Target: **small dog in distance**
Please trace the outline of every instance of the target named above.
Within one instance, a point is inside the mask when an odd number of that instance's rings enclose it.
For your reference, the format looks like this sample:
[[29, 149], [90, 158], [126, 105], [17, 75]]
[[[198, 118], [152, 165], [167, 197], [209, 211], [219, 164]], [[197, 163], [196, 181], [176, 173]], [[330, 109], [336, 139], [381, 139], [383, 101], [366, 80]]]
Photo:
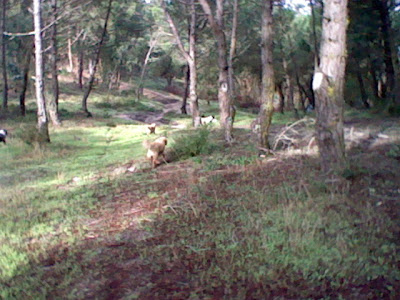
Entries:
[[157, 124], [153, 123], [147, 126], [148, 132], [147, 131], [148, 136], [150, 134], [155, 134], [156, 126], [156, 125]]
[[4, 142], [2, 143], [6, 144], [6, 138], [8, 133], [6, 129], [0, 129], [0, 142]]
[[151, 165], [153, 169], [157, 166], [161, 164], [160, 158], [162, 158], [166, 163], [164, 151], [166, 146], [168, 142], [166, 137], [160, 137], [155, 140], [155, 141], [151, 142], [149, 141], [145, 141], [143, 142], [143, 146], [148, 149], [147, 154], [147, 158], [151, 163]]
[[216, 123], [217, 121], [213, 115], [207, 116], [207, 117], [203, 115], [200, 120], [202, 125], [210, 124], [212, 123]]

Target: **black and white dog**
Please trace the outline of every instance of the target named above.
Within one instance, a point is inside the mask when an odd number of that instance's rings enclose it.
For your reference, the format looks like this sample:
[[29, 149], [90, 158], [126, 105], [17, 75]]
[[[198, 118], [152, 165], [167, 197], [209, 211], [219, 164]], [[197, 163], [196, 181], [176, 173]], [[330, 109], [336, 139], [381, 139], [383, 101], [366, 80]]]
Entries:
[[218, 122], [217, 121], [213, 115], [207, 116], [207, 117], [203, 115], [202, 114], [200, 121], [202, 125], [214, 123]]
[[0, 142], [4, 142], [2, 143], [6, 144], [6, 137], [8, 133], [6, 129], [0, 129]]

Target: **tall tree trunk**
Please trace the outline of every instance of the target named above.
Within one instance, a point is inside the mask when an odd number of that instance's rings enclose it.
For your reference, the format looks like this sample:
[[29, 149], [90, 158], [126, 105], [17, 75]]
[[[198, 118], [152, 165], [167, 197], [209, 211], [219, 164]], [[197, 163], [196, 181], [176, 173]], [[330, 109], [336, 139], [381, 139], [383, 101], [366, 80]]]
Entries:
[[187, 4], [189, 7], [190, 14], [189, 33], [189, 51], [187, 52], [184, 47], [177, 29], [175, 24], [172, 18], [167, 9], [164, 0], [161, 3], [166, 17], [179, 49], [186, 60], [189, 68], [189, 100], [190, 108], [192, 116], [192, 122], [194, 127], [198, 127], [200, 124], [200, 115], [198, 102], [197, 89], [197, 76], [196, 53], [196, 16], [195, 5], [194, 0], [187, 0]]
[[357, 58], [354, 58], [356, 71], [355, 69], [357, 79], [359, 84], [361, 99], [366, 109], [370, 108], [370, 106], [368, 102], [368, 96], [366, 91], [362, 74], [361, 69], [359, 62]]
[[83, 80], [84, 62], [84, 52], [82, 48], [81, 50], [79, 46], [79, 55], [78, 62], [79, 60], [78, 73], [78, 84], [80, 89], [82, 90], [83, 88]]
[[386, 77], [386, 96], [393, 101], [395, 94], [394, 92], [395, 88], [395, 72], [394, 68], [392, 55], [391, 34], [391, 25], [388, 6], [385, 0], [384, 1], [380, 0], [375, 0], [375, 5], [378, 9], [381, 21], [381, 30], [383, 42], [384, 56], [385, 69]]
[[261, 107], [259, 115], [260, 123], [260, 137], [259, 143], [260, 147], [270, 149], [270, 145], [268, 140], [270, 127], [274, 110], [273, 103], [275, 91], [275, 78], [273, 64], [273, 18], [272, 14], [273, 6], [273, 0], [264, 0], [262, 9], [261, 32], [261, 53], [262, 75], [261, 98]]
[[285, 77], [285, 80], [287, 88], [287, 95], [286, 93], [287, 104], [288, 110], [293, 110], [295, 117], [298, 118], [298, 113], [297, 109], [294, 104], [294, 92], [293, 81], [290, 74], [289, 73], [287, 61], [284, 57], [283, 61], [283, 65]]
[[190, 74], [190, 70], [189, 65], [188, 63], [186, 67], [185, 78], [185, 88], [183, 97], [182, 101], [181, 112], [183, 114], [187, 114], [186, 106], [187, 104], [187, 100], [189, 93], [189, 88]]
[[48, 127], [48, 120], [46, 112], [46, 104], [44, 94], [44, 83], [43, 64], [42, 41], [42, 32], [41, 9], [41, 5], [40, 0], [33, 0], [33, 14], [34, 20], [35, 42], [35, 68], [36, 72], [35, 76], [36, 92], [37, 105], [38, 127], [40, 142], [50, 142], [50, 139]]
[[380, 98], [378, 84], [379, 86], [378, 81], [376, 73], [374, 64], [372, 59], [371, 56], [368, 56], [368, 65], [369, 71], [371, 78], [371, 86], [374, 96], [374, 103], [377, 103]]
[[52, 76], [51, 80], [52, 84], [52, 94], [48, 104], [50, 105], [48, 107], [50, 118], [53, 124], [57, 126], [61, 125], [61, 121], [59, 117], [58, 103], [59, 101], [59, 93], [58, 70], [58, 60], [57, 37], [57, 17], [58, 15], [57, 0], [51, 0], [51, 6], [52, 10], [51, 17], [51, 21], [53, 24], [51, 29], [50, 52], [50, 56], [51, 72]]
[[139, 81], [136, 93], [137, 99], [140, 99], [143, 94], [143, 83], [147, 67], [148, 63], [149, 60], [155, 46], [157, 45], [158, 41], [158, 32], [156, 36], [156, 37], [151, 39], [149, 43], [149, 48], [147, 53], [143, 64]]
[[326, 0], [324, 4], [324, 14], [322, 28], [322, 35], [320, 56], [321, 60], [319, 66], [316, 70], [314, 76], [313, 87], [316, 97], [316, 109], [317, 115], [316, 130], [317, 138], [321, 160], [321, 165], [323, 173], [329, 173], [333, 171], [340, 172], [344, 170], [346, 165], [343, 123], [344, 98], [343, 91], [346, 60], [346, 40], [347, 18], [347, 0], [338, 1], [336, 0]]
[[20, 107], [20, 111], [22, 116], [25, 116], [26, 112], [26, 104], [25, 106], [26, 93], [29, 82], [29, 74], [31, 61], [33, 46], [32, 42], [28, 42], [29, 44], [27, 48], [24, 65], [23, 67], [22, 78], [22, 87], [19, 98]]
[[220, 113], [220, 122], [224, 129], [225, 133], [225, 140], [229, 143], [231, 143], [233, 139], [232, 132], [235, 112], [230, 95], [229, 88], [228, 75], [227, 48], [225, 34], [223, 30], [224, 26], [224, 10], [223, 6], [224, 2], [223, 0], [216, 0], [216, 16], [214, 17], [209, 4], [207, 0], [199, 0], [200, 3], [204, 11], [208, 18], [209, 23], [212, 29], [217, 42], [218, 54], [219, 80], [218, 78], [218, 97]]
[[74, 70], [73, 63], [72, 47], [71, 32], [71, 28], [69, 28], [68, 31], [67, 50], [68, 48], [68, 60], [69, 64], [67, 70], [68, 72], [72, 72]]
[[89, 81], [87, 89], [82, 100], [82, 110], [86, 113], [88, 117], [91, 117], [92, 115], [89, 111], [87, 107], [87, 100], [92, 89], [94, 83], [97, 66], [100, 59], [100, 55], [102, 47], [107, 31], [107, 26], [111, 10], [113, 0], [109, 0], [106, 16], [105, 20], [102, 34], [97, 48], [96, 51], [95, 59], [92, 72]]
[[283, 91], [283, 86], [282, 88], [283, 83], [281, 82], [280, 82], [276, 84], [276, 89], [278, 93], [279, 97], [279, 110], [282, 115], [284, 113], [285, 101], [285, 97]]
[[191, 18], [190, 20], [189, 43], [189, 54], [188, 52], [190, 58], [188, 62], [190, 71], [189, 78], [189, 98], [192, 117], [193, 126], [198, 127], [201, 123], [200, 113], [199, 108], [198, 102], [197, 87], [197, 80], [196, 47], [196, 21], [195, 0], [188, 0], [188, 4], [190, 5], [190, 14]]
[[2, 6], [1, 27], [1, 37], [2, 59], [3, 81], [3, 99], [2, 106], [4, 110], [8, 110], [8, 84], [7, 71], [7, 67], [6, 42], [6, 38], [4, 34], [3, 34], [6, 30], [6, 16], [7, 4], [7, 0], [2, 0]]
[[236, 95], [235, 94], [234, 77], [233, 62], [234, 56], [235, 58], [237, 40], [236, 35], [237, 35], [238, 17], [238, 0], [233, 0], [233, 13], [232, 22], [231, 39], [229, 55], [228, 60], [228, 69], [229, 83], [229, 87], [230, 95], [231, 99], [235, 99]]
[[311, 17], [312, 23], [312, 30], [313, 40], [315, 64], [317, 66], [319, 65], [320, 61], [318, 50], [318, 43], [316, 31], [316, 22], [315, 9], [314, 5], [313, 0], [309, 0], [311, 11], [312, 19]]

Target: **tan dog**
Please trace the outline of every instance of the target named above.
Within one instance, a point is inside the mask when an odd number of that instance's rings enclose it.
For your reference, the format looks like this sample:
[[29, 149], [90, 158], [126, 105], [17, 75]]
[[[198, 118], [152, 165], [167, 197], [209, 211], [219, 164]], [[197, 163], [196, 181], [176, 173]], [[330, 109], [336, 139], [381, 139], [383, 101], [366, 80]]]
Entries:
[[144, 141], [143, 146], [148, 149], [147, 154], [147, 159], [149, 159], [153, 168], [154, 168], [162, 162], [158, 159], [162, 157], [165, 163], [165, 156], [164, 151], [167, 144], [167, 138], [165, 137], [160, 137], [153, 141], [154, 142]]
[[148, 134], [155, 134], [156, 126], [156, 125], [157, 124], [153, 123], [147, 126], [148, 132]]

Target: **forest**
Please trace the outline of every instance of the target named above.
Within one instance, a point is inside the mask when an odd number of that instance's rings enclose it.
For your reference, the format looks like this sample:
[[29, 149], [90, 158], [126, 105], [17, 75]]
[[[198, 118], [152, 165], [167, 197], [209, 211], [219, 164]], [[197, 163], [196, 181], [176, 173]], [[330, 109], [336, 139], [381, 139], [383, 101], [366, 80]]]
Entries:
[[400, 293], [400, 0], [1, 0], [0, 119], [0, 299], [398, 299]]

